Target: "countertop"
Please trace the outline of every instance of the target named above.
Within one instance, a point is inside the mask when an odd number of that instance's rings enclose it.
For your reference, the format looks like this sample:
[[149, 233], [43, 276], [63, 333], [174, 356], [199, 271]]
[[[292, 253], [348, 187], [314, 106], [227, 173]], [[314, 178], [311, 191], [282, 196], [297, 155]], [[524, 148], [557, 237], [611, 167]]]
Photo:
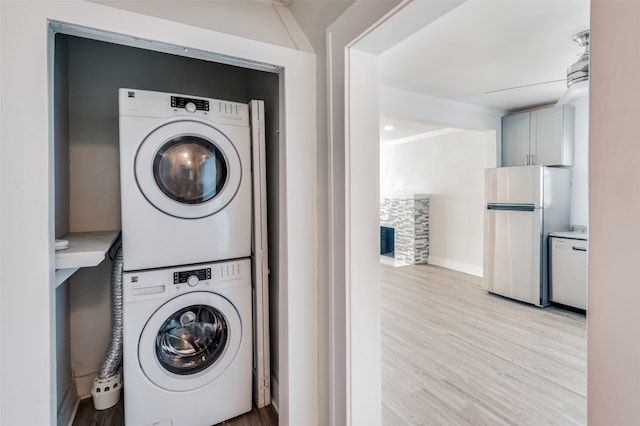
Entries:
[[588, 237], [587, 233], [570, 231], [561, 231], [557, 232], [551, 232], [549, 233], [549, 237], [555, 237], [573, 239], [579, 240], [583, 240], [587, 241]]

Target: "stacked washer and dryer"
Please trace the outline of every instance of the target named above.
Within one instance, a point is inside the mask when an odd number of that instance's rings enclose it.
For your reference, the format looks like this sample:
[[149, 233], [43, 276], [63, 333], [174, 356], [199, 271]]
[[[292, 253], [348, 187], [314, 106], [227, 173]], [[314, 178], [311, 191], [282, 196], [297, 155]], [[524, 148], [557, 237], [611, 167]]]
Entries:
[[251, 129], [248, 105], [193, 96], [128, 89], [119, 89], [121, 195], [123, 259], [123, 358], [125, 390], [125, 423], [129, 426], [160, 425], [212, 425], [249, 411], [252, 407], [252, 277], [251, 265], [252, 235]]

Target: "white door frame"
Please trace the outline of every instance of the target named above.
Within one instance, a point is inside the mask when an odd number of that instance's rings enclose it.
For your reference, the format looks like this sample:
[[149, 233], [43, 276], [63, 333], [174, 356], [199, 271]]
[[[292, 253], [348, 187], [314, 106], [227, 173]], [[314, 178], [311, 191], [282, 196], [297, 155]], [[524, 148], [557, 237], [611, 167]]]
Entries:
[[330, 385], [331, 425], [379, 425], [381, 421], [381, 395], [380, 332], [379, 319], [380, 305], [377, 268], [378, 262], [378, 241], [372, 242], [371, 238], [376, 235], [379, 218], [378, 121], [379, 117], [377, 88], [371, 84], [377, 80], [376, 56], [414, 32], [461, 4], [464, 0], [453, 0], [446, 2], [423, 2], [410, 0], [381, 2], [358, 0], [327, 29], [328, 98], [329, 120], [329, 207], [330, 329]]
[[[2, 55], [0, 88], [2, 92], [2, 139], [0, 161], [2, 202], [0, 206], [2, 243], [0, 305], [3, 320], [0, 325], [0, 347], [26, 346], [24, 329], [28, 329], [30, 341], [46, 342], [35, 352], [3, 351], [0, 360], [0, 424], [56, 424], [56, 330], [54, 232], [53, 138], [50, 132], [53, 121], [50, 105], [53, 92], [49, 57], [49, 22], [53, 20], [112, 35], [124, 34], [152, 47], [157, 43], [179, 48], [186, 57], [191, 48], [195, 54], [206, 52], [279, 66], [283, 70], [280, 85], [280, 215], [279, 222], [281, 249], [278, 261], [282, 272], [279, 293], [279, 349], [280, 425], [311, 425], [318, 421], [317, 273], [316, 214], [316, 134], [308, 129], [316, 129], [316, 63], [314, 54], [131, 12], [86, 1], [49, 1], [45, 2], [8, 2], [2, 5]], [[15, 365], [29, 365], [30, 377], [37, 378], [35, 385], [24, 387], [24, 371]], [[30, 169], [27, 174], [18, 158], [29, 159]], [[15, 285], [24, 282], [25, 271], [29, 272], [29, 285]], [[15, 327], [15, 318], [21, 319], [23, 327]], [[29, 306], [29, 315], [25, 315], [24, 306]], [[18, 185], [15, 176], [21, 177]]]

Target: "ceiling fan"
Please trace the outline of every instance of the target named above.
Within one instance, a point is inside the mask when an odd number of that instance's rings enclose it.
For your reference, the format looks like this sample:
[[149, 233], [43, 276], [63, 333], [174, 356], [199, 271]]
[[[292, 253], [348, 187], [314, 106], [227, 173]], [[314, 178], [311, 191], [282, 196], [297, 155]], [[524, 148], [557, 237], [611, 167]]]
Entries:
[[[487, 91], [483, 93], [488, 94], [529, 87], [561, 82], [565, 81], [568, 89], [558, 103], [566, 103], [569, 99], [565, 99], [570, 91], [583, 91], [588, 87], [589, 71], [589, 57], [590, 53], [589, 42], [590, 30], [586, 30], [574, 35], [573, 39], [580, 47], [584, 47], [585, 50], [577, 61], [568, 67], [566, 79], [553, 80], [533, 83], [510, 87]], [[575, 93], [571, 98], [576, 97]]]

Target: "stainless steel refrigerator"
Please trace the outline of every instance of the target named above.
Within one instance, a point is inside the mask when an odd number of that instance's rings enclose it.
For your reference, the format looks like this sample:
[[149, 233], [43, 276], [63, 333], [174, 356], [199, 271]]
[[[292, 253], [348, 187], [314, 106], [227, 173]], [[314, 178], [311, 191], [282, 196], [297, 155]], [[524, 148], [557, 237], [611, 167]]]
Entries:
[[534, 165], [530, 166], [506, 167], [485, 170], [484, 280], [484, 285], [489, 292], [539, 306], [549, 305], [548, 288], [548, 236], [549, 232], [570, 230], [570, 169]]

